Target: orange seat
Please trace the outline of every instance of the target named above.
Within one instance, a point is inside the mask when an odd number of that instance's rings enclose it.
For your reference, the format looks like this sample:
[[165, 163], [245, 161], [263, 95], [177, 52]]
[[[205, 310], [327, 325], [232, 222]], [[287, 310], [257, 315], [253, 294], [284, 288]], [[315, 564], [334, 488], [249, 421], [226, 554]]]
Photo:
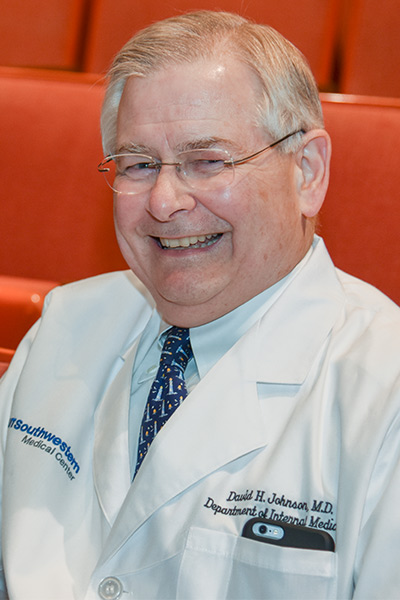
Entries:
[[400, 60], [400, 43], [399, 39], [400, 25], [400, 6], [398, 0], [353, 0], [348, 6], [345, 28], [346, 33], [343, 40], [341, 74], [339, 86], [340, 91], [344, 93], [400, 97], [400, 90], [399, 64]]
[[11, 349], [4, 348], [0, 348], [0, 377], [2, 376], [7, 369], [10, 363], [15, 351]]
[[25, 69], [21, 78], [0, 69], [0, 138], [5, 150], [1, 164], [2, 200], [2, 216], [0, 222], [0, 274], [65, 282], [125, 267], [115, 239], [112, 215], [112, 193], [97, 170], [97, 165], [103, 156], [99, 124], [100, 109], [103, 96], [103, 86], [88, 83], [87, 76], [68, 76], [66, 80], [50, 79], [46, 80], [38, 79], [36, 71], [31, 79]]
[[0, 31], [0, 64], [13, 66], [57, 68], [73, 69], [77, 67], [79, 62], [86, 5], [86, 0], [58, 0], [51, 2], [47, 0], [13, 0], [9, 2], [2, 2], [1, 8]]
[[147, 2], [134, 7], [132, 0], [93, 0], [84, 54], [84, 71], [103, 72], [107, 70], [113, 57], [127, 40], [138, 30], [157, 20], [195, 9], [216, 9], [237, 12], [258, 22], [270, 25], [277, 29], [301, 49], [308, 59], [319, 84], [323, 86], [329, 83], [331, 72], [340, 0], [278, 0], [248, 0], [244, 2], [240, 0], [202, 0], [196, 3], [191, 0], [166, 1], [162, 3]]
[[330, 186], [320, 217], [320, 231], [325, 240], [336, 265], [342, 269], [375, 285], [400, 304], [400, 212], [399, 208], [400, 194], [400, 170], [399, 165], [400, 145], [400, 100], [391, 100], [335, 95], [322, 95], [326, 127], [332, 137], [333, 149]]
[[0, 275], [0, 347], [6, 348], [15, 349], [27, 331], [40, 316], [42, 309], [45, 296], [51, 289], [57, 285], [55, 282], [3, 276]]
[[88, 73], [65, 70], [36, 68], [29, 68], [6, 66], [0, 66], [0, 86], [3, 79], [37, 80], [70, 83], [96, 85], [100, 84], [99, 75], [95, 73]]

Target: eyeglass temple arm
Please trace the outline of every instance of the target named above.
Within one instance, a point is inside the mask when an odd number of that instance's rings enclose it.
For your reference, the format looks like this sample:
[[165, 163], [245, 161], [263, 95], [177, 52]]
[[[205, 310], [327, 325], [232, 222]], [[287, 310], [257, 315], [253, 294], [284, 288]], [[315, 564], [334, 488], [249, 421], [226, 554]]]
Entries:
[[290, 133], [286, 135], [280, 139], [274, 142], [265, 148], [256, 152], [253, 154], [244, 158], [233, 161], [229, 164], [235, 165], [239, 165], [248, 161], [256, 157], [267, 150], [273, 148], [287, 139], [299, 133], [303, 133], [301, 134], [307, 133], [302, 129], [297, 130], [297, 131]]

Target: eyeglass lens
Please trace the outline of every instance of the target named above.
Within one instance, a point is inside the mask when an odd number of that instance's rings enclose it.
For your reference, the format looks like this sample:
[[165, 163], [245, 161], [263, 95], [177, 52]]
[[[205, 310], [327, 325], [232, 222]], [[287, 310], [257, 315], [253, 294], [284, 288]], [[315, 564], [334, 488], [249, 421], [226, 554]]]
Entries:
[[233, 172], [232, 159], [227, 151], [219, 149], [200, 149], [177, 154], [175, 163], [161, 163], [148, 156], [133, 154], [124, 154], [108, 157], [102, 164], [102, 170], [110, 187], [117, 192], [127, 194], [136, 194], [148, 190], [154, 185], [162, 167], [167, 166], [175, 167], [178, 177], [190, 187], [201, 190], [207, 190], [230, 185], [233, 180]]

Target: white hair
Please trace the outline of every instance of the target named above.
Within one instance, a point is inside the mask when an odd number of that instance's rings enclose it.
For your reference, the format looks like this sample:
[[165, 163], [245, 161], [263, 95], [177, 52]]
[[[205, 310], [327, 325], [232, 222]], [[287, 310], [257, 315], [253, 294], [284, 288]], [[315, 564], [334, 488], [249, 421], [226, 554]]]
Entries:
[[[118, 108], [125, 85], [129, 77], [145, 77], [170, 65], [195, 62], [202, 59], [215, 57], [225, 53], [235, 57], [251, 69], [260, 83], [261, 97], [255, 112], [258, 124], [264, 127], [273, 138], [278, 139], [294, 131], [324, 127], [317, 85], [306, 60], [298, 49], [271, 27], [254, 23], [234, 13], [210, 11], [197, 11], [159, 21], [140, 31], [128, 42], [116, 56], [108, 75], [108, 85], [102, 110], [101, 123], [104, 151], [106, 155], [115, 153]], [[296, 150], [299, 136], [294, 136], [278, 147], [283, 153]]]

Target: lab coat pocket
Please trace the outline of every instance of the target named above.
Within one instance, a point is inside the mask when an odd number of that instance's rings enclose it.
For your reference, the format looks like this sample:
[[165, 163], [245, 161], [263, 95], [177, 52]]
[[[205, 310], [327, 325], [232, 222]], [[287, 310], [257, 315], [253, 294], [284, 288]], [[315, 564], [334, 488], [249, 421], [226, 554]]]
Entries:
[[177, 598], [184, 600], [198, 600], [206, 598], [210, 600], [280, 599], [311, 600], [315, 599], [322, 600], [334, 598], [336, 585], [336, 556], [333, 552], [280, 547], [216, 531], [193, 527], [189, 532], [181, 563], [178, 581]]

